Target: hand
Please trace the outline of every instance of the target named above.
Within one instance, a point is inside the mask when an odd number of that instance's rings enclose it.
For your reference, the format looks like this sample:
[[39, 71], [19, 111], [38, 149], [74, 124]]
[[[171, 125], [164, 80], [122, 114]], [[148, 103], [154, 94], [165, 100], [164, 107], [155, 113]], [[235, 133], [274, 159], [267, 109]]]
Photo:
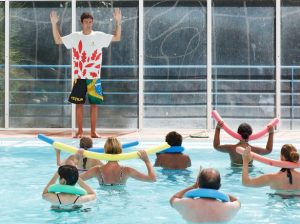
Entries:
[[141, 160], [145, 161], [143, 162], [148, 162], [149, 160], [148, 156], [145, 150], [140, 150], [139, 149], [138, 154]]
[[247, 146], [244, 151], [242, 155], [243, 159], [244, 162], [248, 164], [251, 160], [252, 162], [251, 147], [249, 146]]
[[274, 132], [274, 128], [271, 126], [266, 127], [268, 128], [268, 132], [269, 134], [273, 134]]
[[121, 25], [121, 21], [122, 17], [121, 10], [119, 8], [115, 8], [114, 11], [113, 16], [115, 20], [118, 25]]
[[217, 128], [221, 129], [223, 127], [224, 123], [224, 121], [219, 121], [217, 124]]
[[55, 25], [57, 24], [59, 20], [59, 16], [58, 16], [56, 11], [51, 11], [50, 15], [50, 19], [52, 24]]

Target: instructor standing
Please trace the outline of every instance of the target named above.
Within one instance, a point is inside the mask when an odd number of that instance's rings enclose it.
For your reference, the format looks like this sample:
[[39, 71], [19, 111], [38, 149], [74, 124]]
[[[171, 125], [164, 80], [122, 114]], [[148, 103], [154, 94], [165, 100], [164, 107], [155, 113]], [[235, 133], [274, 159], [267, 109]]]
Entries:
[[78, 130], [73, 138], [81, 138], [83, 135], [83, 106], [85, 102], [86, 94], [87, 92], [90, 105], [91, 138], [99, 138], [100, 136], [96, 131], [98, 109], [97, 105], [103, 103], [103, 96], [100, 77], [101, 73], [102, 57], [102, 48], [109, 46], [111, 41], [120, 41], [121, 37], [121, 20], [122, 16], [119, 8], [114, 10], [115, 27], [115, 31], [114, 35], [107, 34], [99, 31], [92, 31], [93, 23], [93, 16], [86, 12], [81, 15], [81, 21], [82, 31], [78, 32], [74, 32], [61, 38], [58, 27], [59, 17], [55, 11], [51, 12], [50, 17], [52, 25], [52, 29], [54, 40], [56, 44], [64, 44], [68, 49], [72, 49], [73, 55], [72, 62], [73, 60], [73, 68], [74, 82], [72, 91], [69, 97], [69, 102], [76, 104], [76, 121]]

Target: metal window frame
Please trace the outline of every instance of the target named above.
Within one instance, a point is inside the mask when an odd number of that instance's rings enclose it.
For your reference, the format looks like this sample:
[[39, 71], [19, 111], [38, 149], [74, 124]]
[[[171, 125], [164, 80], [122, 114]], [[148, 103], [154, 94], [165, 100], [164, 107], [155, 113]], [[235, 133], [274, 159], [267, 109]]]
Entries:
[[[138, 52], [139, 58], [139, 86], [138, 95], [139, 99], [138, 104], [138, 129], [143, 129], [144, 125], [143, 121], [144, 117], [144, 4], [143, 0], [139, 0], [139, 48]], [[207, 123], [207, 129], [212, 129], [212, 123], [211, 115], [212, 107], [212, 6], [213, 0], [207, 0], [207, 13], [206, 17], [207, 21], [207, 105], [207, 117], [206, 115]], [[276, 85], [275, 96], [276, 94], [275, 113], [276, 117], [281, 117], [281, 0], [276, 0], [275, 10], [276, 30], [276, 36], [275, 40], [276, 44], [275, 52], [276, 62], [276, 70], [275, 79]], [[10, 15], [10, 2], [25, 1], [32, 1], [30, 0], [0, 0], [1, 2], [5, 2], [5, 75], [4, 100], [5, 98], [4, 107], [4, 128], [6, 129], [10, 128], [9, 121], [10, 116], [9, 105], [9, 45]], [[76, 0], [71, 0], [72, 15], [72, 32], [76, 31]], [[72, 104], [72, 123], [71, 128], [74, 130], [76, 126], [75, 121], [75, 105]], [[42, 1], [49, 1], [47, 0], [39, 0]], [[69, 2], [70, 0], [64, 0]]]

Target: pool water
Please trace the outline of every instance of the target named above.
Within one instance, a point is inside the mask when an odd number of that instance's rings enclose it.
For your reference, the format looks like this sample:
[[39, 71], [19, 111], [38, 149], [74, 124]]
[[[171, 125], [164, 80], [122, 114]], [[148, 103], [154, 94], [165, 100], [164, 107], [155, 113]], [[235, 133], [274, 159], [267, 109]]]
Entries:
[[[126, 224], [132, 223], [147, 224], [151, 223], [166, 224], [173, 224], [186, 223], [181, 217], [169, 204], [169, 198], [178, 191], [194, 183], [200, 167], [214, 167], [220, 171], [222, 179], [222, 191], [236, 196], [241, 200], [242, 206], [238, 213], [230, 223], [293, 223], [300, 219], [300, 198], [285, 199], [272, 195], [272, 191], [269, 187], [259, 188], [248, 188], [241, 185], [241, 168], [231, 168], [228, 155], [213, 150], [211, 140], [204, 142], [185, 142], [186, 152], [191, 157], [192, 167], [185, 171], [165, 171], [160, 168], [155, 168], [157, 175], [157, 182], [153, 183], [141, 182], [129, 178], [126, 187], [100, 187], [95, 179], [87, 182], [96, 190], [97, 200], [84, 205], [81, 210], [70, 212], [59, 212], [51, 211], [49, 202], [43, 200], [41, 195], [45, 186], [57, 169], [54, 150], [49, 145], [34, 139], [19, 140], [1, 139], [0, 144], [0, 158], [1, 180], [0, 190], [1, 200], [0, 223], [90, 223], [122, 223]], [[278, 168], [270, 167], [255, 161], [255, 166], [251, 171], [251, 175], [256, 175], [278, 171]], [[129, 165], [141, 171], [146, 172], [146, 167], [140, 159], [120, 162], [124, 165]], [[277, 159], [279, 155], [279, 150], [282, 144], [274, 144], [274, 152], [269, 157]], [[160, 143], [144, 142], [135, 148], [147, 148]], [[77, 147], [78, 140], [59, 140]], [[150, 159], [153, 165], [156, 156], [151, 154]], [[103, 145], [103, 140], [97, 140], [96, 144]], [[263, 146], [261, 141], [254, 144]], [[63, 158], [68, 155], [63, 153]], [[294, 145], [299, 148], [299, 144]]]

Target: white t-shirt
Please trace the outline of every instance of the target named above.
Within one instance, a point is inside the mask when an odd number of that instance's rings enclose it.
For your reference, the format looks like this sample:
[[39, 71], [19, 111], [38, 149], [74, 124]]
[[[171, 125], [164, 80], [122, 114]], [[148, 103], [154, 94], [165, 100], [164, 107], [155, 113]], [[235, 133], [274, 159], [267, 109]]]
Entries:
[[112, 39], [113, 35], [112, 35], [97, 31], [93, 31], [89, 34], [85, 35], [81, 32], [75, 32], [63, 37], [62, 36], [62, 41], [66, 48], [71, 49], [72, 47], [73, 57], [73, 74], [75, 79], [96, 79], [100, 78], [102, 61], [102, 47], [108, 47]]

